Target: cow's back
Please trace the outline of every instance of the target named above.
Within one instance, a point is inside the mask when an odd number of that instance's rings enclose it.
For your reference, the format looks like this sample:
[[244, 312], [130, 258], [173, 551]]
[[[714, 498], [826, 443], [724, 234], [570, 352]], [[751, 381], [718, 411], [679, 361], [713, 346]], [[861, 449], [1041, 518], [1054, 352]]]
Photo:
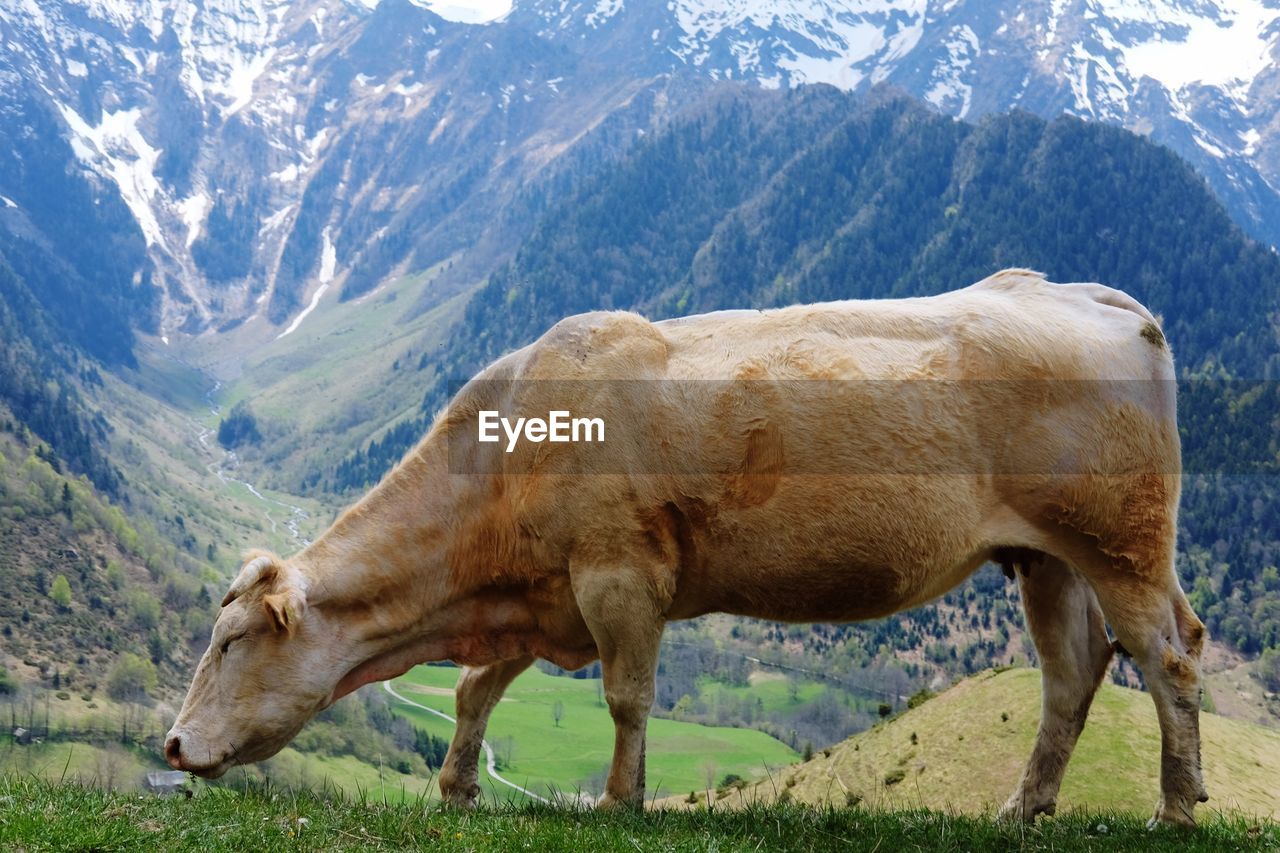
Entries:
[[1097, 284], [1052, 284], [1035, 272], [1008, 269], [966, 288], [932, 297], [842, 301], [762, 311], [724, 311], [654, 323], [670, 344], [669, 377], [699, 379], [717, 378], [980, 379], [1129, 379], [1172, 378], [1170, 357], [1157, 323], [1146, 309], [1122, 292]]

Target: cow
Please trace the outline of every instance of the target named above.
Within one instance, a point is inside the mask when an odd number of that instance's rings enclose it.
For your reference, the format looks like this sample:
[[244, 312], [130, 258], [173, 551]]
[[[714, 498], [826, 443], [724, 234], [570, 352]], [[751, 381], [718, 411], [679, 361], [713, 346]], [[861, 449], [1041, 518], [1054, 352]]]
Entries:
[[[290, 558], [251, 553], [229, 590], [164, 751], [170, 766], [210, 777], [280, 751], [314, 714], [363, 685], [397, 676], [418, 663], [449, 660], [465, 665], [456, 688], [457, 728], [438, 780], [443, 800], [467, 808], [476, 802], [478, 754], [489, 714], [511, 681], [539, 658], [573, 670], [598, 659], [617, 736], [602, 807], [643, 804], [645, 724], [653, 703], [659, 645], [666, 623], [714, 612], [793, 622], [850, 621], [881, 617], [931, 601], [992, 560], [1015, 576], [1042, 671], [1042, 716], [1030, 761], [999, 816], [1026, 821], [1054, 812], [1064, 770], [1115, 649], [1122, 646], [1141, 668], [1155, 703], [1162, 735], [1160, 797], [1153, 821], [1193, 825], [1195, 804], [1205, 801], [1199, 746], [1200, 660], [1205, 631], [1180, 588], [1173, 565], [1181, 467], [1172, 355], [1156, 317], [1129, 295], [1095, 283], [1054, 284], [1030, 270], [1005, 270], [961, 290], [930, 297], [838, 302], [761, 311], [728, 311], [657, 322], [626, 312], [597, 312], [562, 320], [535, 342], [496, 361], [460, 389], [401, 463], [314, 542]], [[604, 421], [603, 442], [480, 441], [480, 417], [538, 417], [560, 408]]]

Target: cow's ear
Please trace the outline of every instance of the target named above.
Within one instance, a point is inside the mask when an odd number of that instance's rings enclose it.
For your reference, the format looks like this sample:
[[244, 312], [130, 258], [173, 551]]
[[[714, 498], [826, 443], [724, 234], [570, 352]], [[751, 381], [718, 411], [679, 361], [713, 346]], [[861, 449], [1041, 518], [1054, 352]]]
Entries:
[[300, 595], [293, 591], [280, 592], [263, 596], [263, 605], [274, 630], [278, 633], [292, 634], [305, 603]]

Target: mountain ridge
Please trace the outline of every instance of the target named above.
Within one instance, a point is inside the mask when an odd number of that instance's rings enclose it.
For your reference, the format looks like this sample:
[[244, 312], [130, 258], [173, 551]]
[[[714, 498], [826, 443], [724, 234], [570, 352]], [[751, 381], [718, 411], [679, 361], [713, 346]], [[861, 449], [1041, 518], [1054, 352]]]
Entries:
[[[769, 3], [682, 0], [661, 7], [613, 0], [568, 3], [524, 0], [498, 21], [478, 26], [450, 21], [409, 0], [157, 4], [134, 0], [68, 0], [0, 11], [0, 36], [14, 47], [0, 59], [0, 112], [19, 138], [52, 121], [37, 137], [63, 140], [27, 154], [20, 169], [0, 167], [0, 193], [27, 212], [46, 242], [60, 237], [46, 195], [34, 191], [42, 176], [65, 173], [83, 198], [57, 214], [124, 247], [107, 265], [86, 257], [80, 274], [113, 269], [130, 311], [110, 313], [163, 338], [253, 321], [262, 341], [287, 328], [314, 299], [357, 296], [392, 274], [417, 272], [450, 258], [460, 265], [442, 277], [443, 298], [503, 264], [525, 218], [509, 201], [611, 116], [626, 131], [611, 143], [617, 151], [676, 112], [695, 90], [730, 79], [768, 88], [825, 82], [855, 92], [890, 83], [954, 116], [972, 120], [1017, 107], [1051, 119], [1063, 111], [1129, 128], [1175, 149], [1205, 176], [1238, 222], [1267, 243], [1280, 243], [1280, 177], [1277, 42], [1280, 14], [1259, 0], [1135, 3], [1119, 0], [1042, 0], [1015, 2], [779, 0]], [[92, 211], [112, 198], [117, 212], [102, 222]], [[1199, 45], [1232, 48], [1208, 63]]]

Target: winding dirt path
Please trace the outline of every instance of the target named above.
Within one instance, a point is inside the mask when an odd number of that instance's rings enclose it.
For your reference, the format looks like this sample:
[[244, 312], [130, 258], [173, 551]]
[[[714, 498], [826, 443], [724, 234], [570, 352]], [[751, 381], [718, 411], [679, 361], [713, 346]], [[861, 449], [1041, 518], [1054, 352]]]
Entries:
[[[494, 751], [487, 740], [482, 740], [481, 744], [486, 756], [486, 770], [490, 777], [500, 783], [518, 791], [535, 800], [546, 803], [551, 801], [499, 775], [496, 768], [496, 757]], [[390, 681], [384, 681], [383, 686], [387, 693], [403, 703], [422, 710], [441, 718], [456, 726], [457, 719], [445, 713], [421, 704], [407, 698], [394, 689]]]

